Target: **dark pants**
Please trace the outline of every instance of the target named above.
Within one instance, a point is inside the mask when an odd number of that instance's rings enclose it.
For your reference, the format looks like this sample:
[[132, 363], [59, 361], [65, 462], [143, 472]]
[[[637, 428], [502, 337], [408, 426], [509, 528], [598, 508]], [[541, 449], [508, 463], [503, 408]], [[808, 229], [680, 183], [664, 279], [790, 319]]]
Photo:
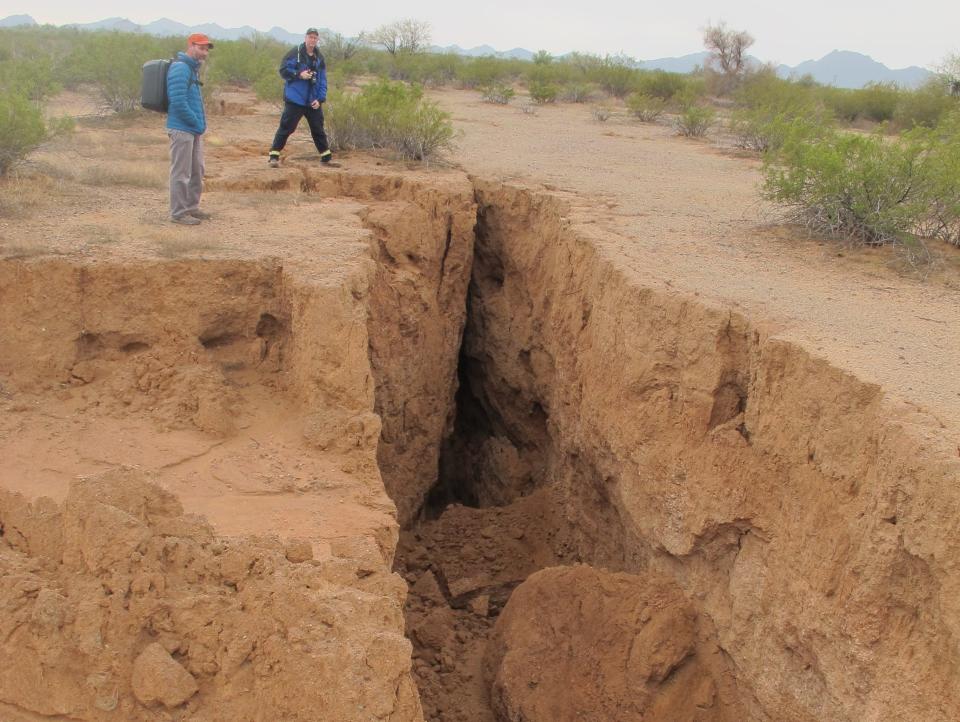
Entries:
[[328, 150], [328, 144], [324, 129], [324, 121], [322, 109], [322, 105], [316, 109], [296, 104], [285, 100], [285, 106], [280, 120], [280, 124], [273, 141], [271, 150], [276, 151], [282, 150], [285, 146], [288, 138], [296, 129], [302, 117], [306, 116], [314, 143], [318, 151], [322, 153]]

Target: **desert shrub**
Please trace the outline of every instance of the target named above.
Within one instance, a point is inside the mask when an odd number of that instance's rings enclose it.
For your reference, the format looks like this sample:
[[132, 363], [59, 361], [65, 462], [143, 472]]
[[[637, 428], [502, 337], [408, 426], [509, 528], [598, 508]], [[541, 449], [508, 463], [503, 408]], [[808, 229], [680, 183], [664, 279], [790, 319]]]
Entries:
[[0, 60], [0, 90], [6, 93], [13, 93], [26, 98], [40, 108], [51, 96], [62, 90], [62, 85], [57, 79], [57, 71], [53, 57], [40, 56], [33, 58]]
[[590, 101], [594, 95], [594, 89], [590, 84], [581, 82], [573, 82], [562, 87], [560, 97], [564, 102], [579, 103], [585, 103]]
[[556, 102], [559, 90], [557, 86], [546, 82], [531, 82], [528, 88], [529, 94], [532, 101], [540, 105]]
[[[283, 105], [285, 84], [282, 78], [276, 73], [266, 73], [254, 81], [252, 88], [257, 98], [262, 101], [271, 103], [279, 107]], [[330, 80], [328, 76], [328, 84]]]
[[825, 108], [840, 122], [850, 123], [855, 121], [859, 115], [861, 109], [858, 99], [853, 90], [828, 86], [817, 87], [816, 95]]
[[775, 150], [781, 146], [789, 135], [794, 136], [803, 133], [809, 136], [817, 135], [820, 128], [830, 125], [829, 116], [818, 102], [810, 85], [781, 79], [772, 73], [756, 73], [748, 77], [734, 95], [736, 106], [730, 116], [730, 128], [734, 136], [734, 142], [739, 147], [760, 152]]
[[894, 83], [872, 83], [860, 89], [848, 89], [828, 87], [818, 88], [818, 95], [824, 104], [838, 120], [851, 123], [861, 119], [880, 123], [892, 120], [903, 92]]
[[0, 95], [0, 176], [5, 175], [19, 162], [23, 159], [47, 137], [47, 131], [41, 111], [25, 96], [6, 92]]
[[663, 98], [649, 95], [639, 92], [635, 92], [628, 96], [626, 100], [628, 111], [632, 116], [643, 122], [654, 122], [664, 111], [666, 106], [666, 102]]
[[389, 76], [395, 80], [401, 80], [426, 86], [440, 87], [451, 84], [457, 76], [457, 72], [461, 61], [461, 57], [451, 53], [438, 54], [430, 53], [400, 53], [393, 57], [394, 64]]
[[714, 109], [706, 105], [688, 104], [683, 107], [675, 122], [675, 128], [680, 135], [687, 137], [704, 137], [712, 124], [716, 116]]
[[71, 76], [75, 81], [88, 83], [97, 88], [104, 108], [117, 112], [134, 110], [139, 105], [141, 85], [141, 70], [143, 63], [150, 59], [170, 57], [183, 46], [183, 38], [155, 38], [151, 36], [112, 32], [90, 32], [77, 36], [77, 44], [70, 55]]
[[515, 91], [511, 86], [501, 83], [481, 88], [481, 96], [484, 101], [497, 104], [507, 104], [512, 100], [515, 95]]
[[637, 75], [635, 87], [638, 94], [668, 101], [686, 89], [688, 82], [688, 77], [681, 74], [658, 70], [652, 71], [642, 71]]
[[892, 142], [877, 135], [865, 135], [832, 131], [814, 139], [800, 136], [788, 138], [778, 152], [769, 154], [765, 166], [764, 196], [788, 209], [793, 220], [803, 223], [817, 232], [871, 244], [880, 244], [896, 242], [915, 230], [928, 211], [929, 188], [922, 178], [922, 167], [928, 143], [920, 136]]
[[461, 86], [467, 88], [473, 88], [489, 86], [517, 77], [522, 73], [523, 66], [520, 61], [516, 61], [497, 58], [490, 56], [484, 56], [465, 60], [457, 69], [455, 80]]
[[960, 168], [960, 110], [955, 110], [943, 117], [940, 123], [932, 130], [920, 126], [906, 135], [908, 141], [920, 143], [926, 148], [920, 175], [923, 181], [927, 197], [927, 211], [919, 226], [919, 234], [928, 237], [936, 238], [960, 247]]
[[331, 96], [326, 115], [329, 122], [331, 142], [335, 149], [349, 148], [390, 149], [403, 158], [421, 160], [435, 158], [451, 148], [454, 136], [450, 115], [440, 110], [436, 104], [424, 99], [421, 88], [396, 82], [380, 81], [366, 86], [357, 94], [336, 93]]
[[785, 144], [787, 140], [800, 138], [813, 139], [821, 136], [830, 131], [833, 124], [822, 115], [812, 112], [805, 114], [797, 114], [773, 108], [736, 109], [731, 117], [730, 126], [737, 147], [762, 153], [775, 152]]
[[209, 57], [205, 85], [215, 88], [227, 85], [253, 86], [257, 81], [269, 75], [279, 79], [278, 70], [283, 55], [288, 50], [287, 46], [265, 35], [256, 34], [252, 37], [233, 41], [218, 41]]
[[942, 78], [934, 77], [919, 88], [901, 93], [893, 117], [894, 125], [901, 129], [910, 129], [917, 126], [932, 128], [936, 126], [945, 115], [953, 108], [957, 106], [957, 100], [950, 95], [948, 84]]
[[860, 104], [859, 116], [878, 123], [892, 121], [902, 92], [895, 83], [869, 83], [863, 88], [855, 92]]
[[615, 97], [622, 98], [635, 89], [639, 73], [635, 68], [629, 66], [625, 58], [617, 57], [606, 57], [598, 65], [590, 70], [587, 77], [598, 85], [602, 90]]
[[612, 116], [613, 112], [612, 108], [609, 105], [603, 104], [592, 106], [591, 110], [591, 114], [594, 120], [598, 122], [606, 122]]

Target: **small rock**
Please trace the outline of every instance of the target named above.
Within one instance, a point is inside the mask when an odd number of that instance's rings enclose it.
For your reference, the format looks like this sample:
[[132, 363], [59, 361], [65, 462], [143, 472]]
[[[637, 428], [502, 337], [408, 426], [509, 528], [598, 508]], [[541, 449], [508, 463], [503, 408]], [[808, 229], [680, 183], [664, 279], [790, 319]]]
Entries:
[[197, 682], [189, 672], [171, 657], [169, 653], [158, 643], [152, 643], [145, 648], [137, 658], [133, 665], [131, 684], [134, 695], [142, 704], [148, 705], [159, 702], [168, 708], [174, 708], [189, 700], [198, 690]]
[[412, 586], [411, 591], [422, 599], [431, 601], [436, 604], [441, 604], [445, 603], [445, 599], [437, 581], [433, 573], [428, 570], [418, 578]]
[[481, 617], [487, 617], [489, 613], [490, 595], [478, 595], [469, 601], [468, 604], [469, 609], [475, 614]]

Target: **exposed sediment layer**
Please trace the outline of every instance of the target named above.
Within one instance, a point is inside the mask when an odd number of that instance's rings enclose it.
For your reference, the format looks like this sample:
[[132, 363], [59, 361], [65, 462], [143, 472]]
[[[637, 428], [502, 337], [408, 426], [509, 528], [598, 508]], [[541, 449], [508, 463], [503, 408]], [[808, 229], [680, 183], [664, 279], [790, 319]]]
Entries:
[[[75, 719], [242, 719], [421, 720], [402, 620], [403, 582], [390, 571], [399, 527], [385, 485], [413, 510], [433, 483], [441, 440], [451, 412], [475, 217], [472, 189], [461, 175], [441, 189], [403, 178], [360, 174], [348, 180], [345, 231], [333, 229], [331, 241], [302, 239], [285, 254], [272, 255], [270, 245], [238, 259], [216, 253], [173, 261], [111, 258], [15, 259], [0, 263], [0, 327], [6, 340], [0, 352], [0, 447], [11, 464], [0, 471], [0, 558], [5, 615], [0, 670], [0, 718], [60, 715]], [[118, 475], [94, 473], [126, 463], [137, 466]], [[378, 446], [389, 476], [385, 484], [377, 465]], [[189, 514], [205, 514], [211, 527]]]
[[946, 720], [960, 717], [960, 638], [958, 513], [960, 468], [954, 446], [933, 418], [838, 369], [804, 349], [770, 336], [752, 320], [688, 297], [646, 289], [631, 281], [630, 273], [566, 218], [566, 209], [554, 198], [478, 181], [478, 239], [462, 368], [476, 407], [460, 420], [471, 471], [445, 484], [468, 489], [467, 497], [482, 503], [503, 503], [543, 486], [560, 500], [578, 560], [635, 574], [662, 574], [675, 581], [717, 631], [717, 642], [729, 659], [748, 718], [778, 720]]

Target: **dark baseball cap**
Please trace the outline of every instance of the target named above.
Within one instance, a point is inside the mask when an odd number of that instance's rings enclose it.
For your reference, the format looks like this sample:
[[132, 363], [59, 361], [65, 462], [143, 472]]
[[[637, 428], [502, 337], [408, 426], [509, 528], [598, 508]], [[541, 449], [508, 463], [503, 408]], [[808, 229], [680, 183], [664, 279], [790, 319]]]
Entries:
[[319, 36], [319, 31], [315, 28], [311, 27], [306, 30], [305, 35], [315, 35]]

